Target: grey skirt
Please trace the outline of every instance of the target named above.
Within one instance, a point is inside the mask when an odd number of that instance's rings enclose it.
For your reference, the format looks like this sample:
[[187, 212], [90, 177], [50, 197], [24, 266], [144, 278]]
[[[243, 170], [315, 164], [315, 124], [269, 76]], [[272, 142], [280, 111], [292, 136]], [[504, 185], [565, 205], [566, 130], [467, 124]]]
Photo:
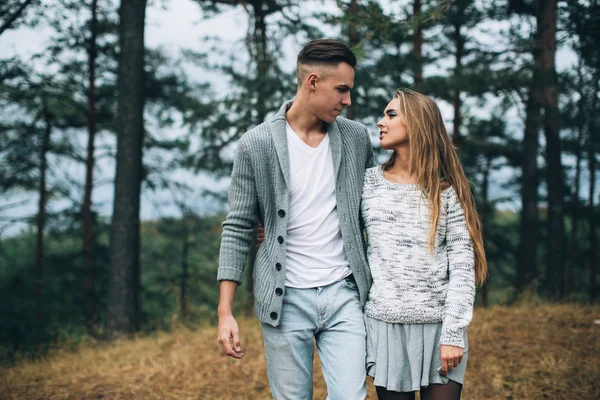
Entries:
[[389, 391], [406, 392], [417, 391], [432, 384], [446, 384], [450, 380], [463, 384], [468, 355], [468, 344], [466, 330], [464, 339], [465, 343], [464, 354], [461, 363], [444, 377], [438, 373], [441, 369], [440, 340], [442, 323], [426, 324], [406, 324], [388, 323], [365, 316], [365, 322], [367, 333], [367, 375], [373, 377], [373, 385], [384, 387]]

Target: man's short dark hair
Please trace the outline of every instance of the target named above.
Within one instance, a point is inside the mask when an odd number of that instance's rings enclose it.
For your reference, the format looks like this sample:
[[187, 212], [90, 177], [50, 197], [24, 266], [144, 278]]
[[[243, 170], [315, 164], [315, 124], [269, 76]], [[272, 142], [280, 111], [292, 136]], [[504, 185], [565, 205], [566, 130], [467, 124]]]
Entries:
[[310, 42], [302, 49], [298, 55], [297, 61], [298, 65], [312, 65], [335, 66], [343, 62], [349, 64], [352, 68], [356, 67], [357, 61], [355, 56], [349, 47], [341, 41], [332, 39], [317, 39]]

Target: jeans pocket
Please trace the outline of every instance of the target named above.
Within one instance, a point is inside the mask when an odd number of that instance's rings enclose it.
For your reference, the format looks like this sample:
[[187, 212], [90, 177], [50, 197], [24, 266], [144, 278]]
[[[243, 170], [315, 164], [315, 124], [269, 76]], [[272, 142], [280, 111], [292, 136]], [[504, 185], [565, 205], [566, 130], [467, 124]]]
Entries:
[[352, 274], [343, 279], [347, 287], [353, 290], [358, 290], [358, 287], [356, 282]]

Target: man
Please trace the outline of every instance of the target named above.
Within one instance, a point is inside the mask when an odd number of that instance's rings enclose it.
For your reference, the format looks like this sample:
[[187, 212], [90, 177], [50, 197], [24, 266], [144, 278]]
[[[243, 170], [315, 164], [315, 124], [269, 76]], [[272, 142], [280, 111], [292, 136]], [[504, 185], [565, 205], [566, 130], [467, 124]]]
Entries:
[[371, 282], [364, 252], [364, 243], [359, 224], [359, 209], [365, 168], [372, 166], [373, 152], [366, 128], [361, 124], [339, 117], [343, 107], [351, 105], [350, 91], [354, 85], [355, 56], [347, 46], [337, 40], [314, 40], [298, 54], [298, 87], [295, 100], [284, 104], [272, 119], [245, 133], [239, 142], [229, 189], [229, 212], [223, 226], [218, 275], [220, 286], [218, 341], [226, 354], [238, 359], [243, 357], [238, 327], [232, 313], [236, 287], [241, 283], [254, 232], [256, 217], [264, 227], [266, 236], [257, 254], [254, 270], [255, 313], [261, 322], [271, 391], [275, 399], [312, 399], [313, 346], [316, 341], [330, 400], [364, 399], [366, 395], [365, 379], [366, 337], [362, 310]]

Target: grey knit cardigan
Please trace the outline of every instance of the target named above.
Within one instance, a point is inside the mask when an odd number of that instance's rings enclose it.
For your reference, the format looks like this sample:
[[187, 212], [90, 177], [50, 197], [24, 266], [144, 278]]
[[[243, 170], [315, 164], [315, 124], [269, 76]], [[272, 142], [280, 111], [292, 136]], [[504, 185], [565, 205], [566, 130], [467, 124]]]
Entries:
[[[239, 141], [231, 178], [228, 197], [229, 211], [223, 226], [217, 280], [231, 280], [241, 284], [254, 233], [254, 227], [257, 217], [265, 229], [265, 239], [258, 251], [253, 272], [255, 304], [254, 309], [259, 320], [276, 327], [279, 323], [285, 286], [286, 261], [286, 242], [290, 191], [289, 160], [287, 143], [285, 114], [291, 105], [291, 100], [283, 105], [273, 118], [246, 132]], [[336, 121], [328, 126], [328, 131], [335, 174], [337, 207], [345, 253], [359, 290], [361, 302], [365, 303], [372, 280], [365, 257], [365, 244], [361, 229], [359, 212], [365, 168], [373, 166], [373, 152], [371, 143], [365, 126], [338, 116]]]

